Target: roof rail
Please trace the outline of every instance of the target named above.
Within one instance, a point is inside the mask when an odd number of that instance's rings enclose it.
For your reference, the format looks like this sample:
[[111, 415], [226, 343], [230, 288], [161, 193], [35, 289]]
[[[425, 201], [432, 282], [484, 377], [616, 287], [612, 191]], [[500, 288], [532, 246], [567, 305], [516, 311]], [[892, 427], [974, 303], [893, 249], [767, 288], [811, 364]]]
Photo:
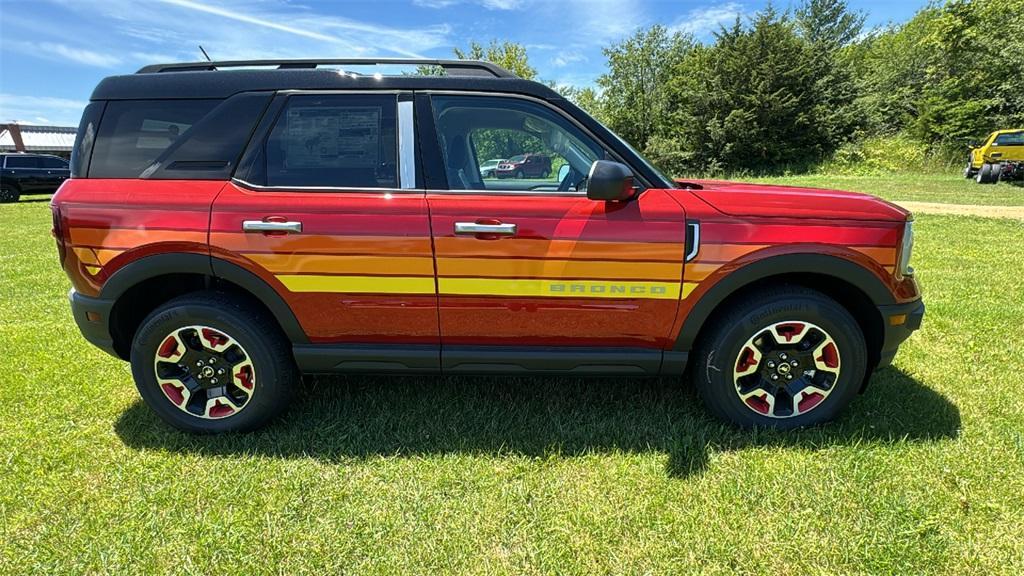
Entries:
[[275, 66], [279, 69], [314, 69], [322, 65], [416, 65], [441, 67], [449, 76], [492, 76], [498, 78], [517, 78], [514, 74], [503, 68], [489, 62], [469, 60], [422, 59], [407, 58], [344, 58], [340, 59], [283, 59], [212, 61], [160, 64], [148, 65], [138, 70], [136, 74], [191, 71], [211, 71], [236, 67]]

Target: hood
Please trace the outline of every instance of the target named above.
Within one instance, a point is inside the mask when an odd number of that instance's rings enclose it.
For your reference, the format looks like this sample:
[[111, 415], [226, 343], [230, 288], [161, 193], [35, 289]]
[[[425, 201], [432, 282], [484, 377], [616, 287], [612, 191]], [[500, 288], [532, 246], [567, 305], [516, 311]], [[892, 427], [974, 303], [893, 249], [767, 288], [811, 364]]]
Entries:
[[695, 195], [725, 214], [740, 217], [785, 217], [848, 220], [883, 221], [905, 221], [910, 213], [899, 206], [867, 194], [821, 189], [759, 184], [753, 184], [715, 180], [677, 181]]

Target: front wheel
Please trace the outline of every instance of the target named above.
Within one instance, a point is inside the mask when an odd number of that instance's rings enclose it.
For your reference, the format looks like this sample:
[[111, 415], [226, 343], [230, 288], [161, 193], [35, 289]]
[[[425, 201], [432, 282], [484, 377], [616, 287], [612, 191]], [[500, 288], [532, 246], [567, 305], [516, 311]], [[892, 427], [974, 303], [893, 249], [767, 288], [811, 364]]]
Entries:
[[0, 203], [13, 203], [18, 201], [20, 197], [20, 192], [12, 186], [4, 185], [0, 187]]
[[252, 430], [264, 426], [286, 407], [291, 393], [300, 379], [286, 338], [274, 325], [273, 320], [241, 299], [221, 293], [206, 292], [176, 298], [153, 311], [143, 322], [134, 338], [131, 353], [131, 366], [136, 385], [144, 401], [160, 417], [173, 426], [190, 432], [209, 433]]
[[709, 410], [721, 419], [741, 427], [760, 426], [787, 429], [819, 424], [833, 419], [856, 395], [867, 369], [866, 343], [859, 325], [845, 308], [819, 292], [796, 286], [780, 286], [749, 295], [713, 321], [711, 332], [701, 339], [692, 367], [698, 391]]

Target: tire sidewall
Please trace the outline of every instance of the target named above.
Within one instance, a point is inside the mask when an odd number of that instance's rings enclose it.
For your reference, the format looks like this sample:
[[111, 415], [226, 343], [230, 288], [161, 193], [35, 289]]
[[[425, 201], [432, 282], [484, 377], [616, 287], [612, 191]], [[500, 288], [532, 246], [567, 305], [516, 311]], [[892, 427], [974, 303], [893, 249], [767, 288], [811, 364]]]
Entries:
[[[172, 426], [192, 432], [209, 433], [250, 430], [261, 426], [278, 413], [286, 399], [282, 389], [287, 385], [275, 368], [274, 357], [266, 337], [256, 332], [243, 315], [234, 310], [196, 303], [185, 303], [176, 305], [172, 302], [154, 312], [144, 320], [133, 341], [130, 360], [136, 387], [147, 405]], [[156, 351], [165, 338], [173, 331], [189, 325], [207, 326], [227, 334], [242, 346], [252, 363], [256, 383], [252, 397], [242, 410], [233, 415], [220, 419], [204, 419], [187, 414], [174, 405], [164, 394], [156, 378], [153, 367]]]
[[0, 203], [16, 203], [20, 198], [20, 192], [15, 188], [9, 185], [0, 186]]
[[[735, 318], [720, 331], [709, 349], [700, 357], [704, 364], [697, 367], [699, 384], [706, 402], [721, 415], [743, 427], [759, 426], [786, 429], [814, 425], [831, 420], [856, 396], [864, 377], [867, 358], [863, 336], [856, 322], [845, 309], [830, 301], [818, 298], [790, 297], [766, 302], [755, 306], [739, 318]], [[839, 351], [840, 359], [840, 375], [831, 393], [818, 405], [808, 412], [791, 418], [773, 418], [759, 414], [747, 406], [737, 395], [733, 378], [733, 369], [741, 349], [749, 338], [772, 324], [787, 321], [805, 322], [817, 325], [832, 337]]]

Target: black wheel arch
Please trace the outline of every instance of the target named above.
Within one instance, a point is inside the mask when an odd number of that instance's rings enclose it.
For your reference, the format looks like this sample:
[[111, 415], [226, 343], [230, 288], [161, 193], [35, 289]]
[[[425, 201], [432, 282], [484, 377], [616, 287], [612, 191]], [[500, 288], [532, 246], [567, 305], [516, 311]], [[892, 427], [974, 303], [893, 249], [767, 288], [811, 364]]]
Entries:
[[240, 294], [267, 311], [277, 322], [283, 333], [294, 344], [308, 344], [308, 339], [291, 309], [275, 289], [254, 273], [234, 263], [204, 254], [190, 253], [165, 253], [140, 258], [119, 269], [104, 283], [99, 298], [113, 303], [108, 322], [117, 355], [127, 359], [135, 329], [148, 312], [170, 299], [190, 292], [207, 289], [219, 289]]
[[687, 316], [675, 342], [674, 351], [689, 352], [700, 338], [702, 329], [713, 319], [716, 313], [728, 307], [730, 300], [743, 296], [767, 284], [794, 284], [818, 290], [847, 308], [860, 324], [868, 345], [870, 362], [877, 364], [884, 336], [884, 325], [878, 307], [896, 304], [895, 298], [886, 286], [874, 273], [853, 261], [832, 255], [802, 253], [773, 256], [751, 262], [729, 273], [703, 294]]

